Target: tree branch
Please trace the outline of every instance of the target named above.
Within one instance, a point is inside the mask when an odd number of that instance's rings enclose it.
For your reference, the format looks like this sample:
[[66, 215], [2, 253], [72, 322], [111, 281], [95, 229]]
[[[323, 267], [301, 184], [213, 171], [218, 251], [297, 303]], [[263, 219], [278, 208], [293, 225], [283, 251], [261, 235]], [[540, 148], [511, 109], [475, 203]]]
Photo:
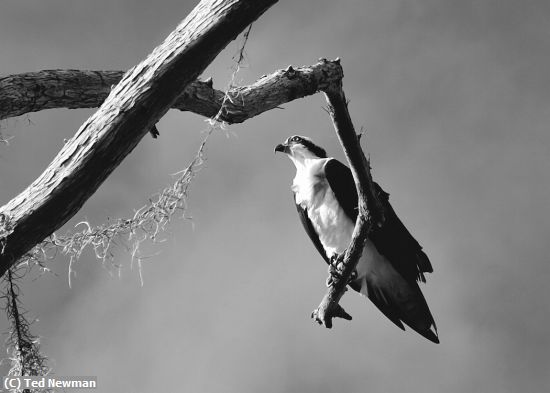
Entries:
[[224, 47], [277, 0], [203, 0], [175, 30], [142, 62], [127, 72], [97, 112], [85, 122], [38, 179], [25, 190], [0, 209], [0, 234], [6, 235], [0, 238], [3, 247], [0, 256], [0, 276], [22, 255], [72, 217], [149, 130], [163, 116], [186, 86], [200, 74]]
[[332, 283], [317, 309], [312, 314], [312, 318], [329, 329], [332, 325], [332, 318], [338, 317], [350, 320], [351, 316], [338, 304], [345, 291], [350, 278], [361, 256], [368, 235], [374, 225], [382, 225], [384, 221], [384, 214], [382, 205], [379, 200], [374, 188], [369, 163], [362, 150], [349, 113], [341, 80], [324, 90], [329, 107], [329, 112], [336, 132], [342, 145], [353, 175], [358, 195], [358, 215], [350, 244], [345, 253], [342, 260], [338, 262], [337, 269], [340, 277], [333, 277]]
[[[46, 109], [61, 108], [91, 108], [100, 106], [111, 91], [111, 87], [119, 82], [123, 75], [121, 71], [45, 70], [44, 71], [25, 73], [0, 78], [0, 120]], [[239, 123], [293, 100], [314, 94], [339, 81], [343, 75], [341, 66], [334, 62], [321, 61], [311, 66], [280, 70], [263, 77], [252, 85], [234, 88], [227, 93], [231, 99], [224, 103], [219, 120], [229, 123]], [[191, 81], [173, 104], [171, 108], [192, 112], [210, 118], [214, 117], [220, 112], [225, 92], [213, 89], [211, 81]]]

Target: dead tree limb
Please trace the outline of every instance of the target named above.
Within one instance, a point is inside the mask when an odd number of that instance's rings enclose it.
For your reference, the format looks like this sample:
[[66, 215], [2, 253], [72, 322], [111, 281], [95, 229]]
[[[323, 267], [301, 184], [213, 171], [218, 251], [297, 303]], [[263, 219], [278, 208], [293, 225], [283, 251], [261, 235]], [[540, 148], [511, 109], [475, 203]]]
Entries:
[[[220, 112], [220, 119], [229, 123], [239, 123], [290, 101], [323, 91], [329, 104], [329, 112], [351, 168], [360, 197], [359, 214], [351, 244], [339, 267], [342, 279], [336, 280], [313, 315], [318, 322], [330, 328], [333, 317], [352, 318], [337, 304], [345, 291], [347, 281], [361, 255], [364, 243], [372, 225], [371, 214], [377, 224], [383, 222], [383, 212], [373, 188], [368, 162], [361, 149], [351, 120], [342, 86], [343, 71], [339, 62], [322, 60], [312, 66], [283, 69], [263, 77], [253, 84], [232, 89], [228, 93], [232, 100], [227, 100], [222, 107], [225, 92], [213, 89], [211, 81], [192, 81], [173, 104], [172, 108], [191, 112], [211, 118]], [[112, 85], [117, 83], [123, 75], [122, 71], [51, 70], [10, 76], [0, 79], [0, 118], [53, 108], [85, 108], [99, 106], [110, 92]]]
[[379, 200], [374, 188], [369, 163], [362, 150], [349, 113], [341, 80], [324, 90], [334, 127], [341, 143], [352, 172], [358, 196], [358, 215], [350, 244], [345, 253], [342, 260], [338, 262], [337, 268], [339, 273], [339, 277], [333, 277], [332, 283], [317, 309], [312, 314], [312, 318], [329, 329], [332, 325], [332, 318], [338, 317], [350, 320], [351, 316], [338, 304], [345, 291], [350, 278], [362, 254], [367, 237], [374, 225], [382, 226], [384, 219], [384, 214], [382, 205]]
[[100, 106], [107, 97], [112, 87], [118, 83], [124, 75], [124, 71], [98, 71], [62, 70], [45, 70], [37, 72], [31, 72], [0, 77], [0, 120], [46, 109], [61, 108], [95, 108]]
[[142, 62], [128, 71], [112, 91], [98, 111], [86, 121], [37, 180], [21, 193], [0, 209], [0, 232], [3, 248], [0, 257], [0, 276], [4, 273], [16, 260], [72, 217], [108, 176], [167, 111], [189, 83], [197, 78], [221, 50], [245, 28], [278, 0], [202, 0], [182, 23]]
[[[219, 119], [228, 123], [239, 123], [293, 100], [323, 91], [329, 104], [329, 112], [351, 168], [359, 197], [358, 216], [351, 243], [338, 267], [342, 278], [332, 280], [333, 284], [312, 316], [319, 322], [330, 328], [334, 317], [352, 319], [338, 304], [346, 289], [347, 283], [361, 256], [366, 239], [373, 225], [381, 225], [383, 221], [383, 211], [373, 187], [369, 164], [361, 148], [351, 120], [342, 86], [343, 71], [338, 61], [323, 60], [309, 67], [288, 68], [263, 77], [252, 85], [234, 88], [227, 93], [232, 100], [223, 100], [226, 93], [212, 88], [212, 81], [191, 81], [172, 104], [172, 108], [193, 112], [206, 117], [219, 115]], [[87, 108], [99, 106], [108, 96], [113, 85], [117, 84], [123, 76], [123, 71], [46, 70], [38, 72], [21, 74], [0, 78], [0, 119], [52, 108]], [[12, 216], [0, 212], [0, 225], [3, 218], [8, 224], [7, 228], [17, 234]], [[80, 205], [75, 204], [73, 210], [77, 211]], [[12, 234], [6, 239], [11, 242]], [[89, 195], [98, 187], [98, 183]]]
[[[222, 108], [225, 92], [212, 88], [212, 81], [192, 81], [173, 104], [171, 108], [192, 112], [210, 118], [215, 116], [221, 111], [219, 120], [229, 123], [239, 123], [293, 100], [314, 94], [339, 81], [343, 77], [342, 67], [338, 63], [323, 61], [310, 66], [294, 68], [290, 67], [262, 77], [252, 85], [234, 88], [227, 93], [232, 99], [225, 102]], [[99, 107], [111, 92], [111, 87], [119, 82], [123, 75], [122, 71], [46, 70], [7, 76], [0, 79], [0, 120], [46, 109], [61, 108], [75, 109]]]

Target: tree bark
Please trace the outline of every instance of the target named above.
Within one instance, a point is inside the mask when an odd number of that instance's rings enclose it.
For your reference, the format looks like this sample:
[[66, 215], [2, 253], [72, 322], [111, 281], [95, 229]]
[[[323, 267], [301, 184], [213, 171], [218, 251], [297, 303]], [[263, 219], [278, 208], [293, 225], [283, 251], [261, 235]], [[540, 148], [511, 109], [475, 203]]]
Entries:
[[[91, 108], [100, 106], [111, 91], [111, 87], [119, 82], [123, 75], [122, 71], [46, 70], [8, 76], [0, 79], [0, 120], [46, 109], [61, 108]], [[239, 123], [293, 100], [314, 94], [340, 81], [343, 75], [341, 66], [335, 62], [321, 61], [311, 66], [285, 69], [277, 71], [260, 79], [252, 85], [234, 88], [227, 93], [234, 99], [225, 101], [219, 120], [229, 123]], [[210, 118], [215, 116], [220, 112], [225, 92], [213, 88], [211, 81], [191, 81], [173, 104], [172, 108], [191, 112]]]
[[369, 233], [374, 225], [382, 226], [384, 219], [384, 212], [374, 188], [369, 163], [364, 154], [355, 131], [347, 106], [345, 95], [341, 82], [330, 86], [324, 91], [329, 107], [329, 111], [337, 134], [342, 145], [354, 179], [358, 197], [358, 214], [351, 241], [342, 259], [337, 264], [338, 276], [333, 278], [326, 294], [317, 309], [313, 311], [312, 318], [327, 328], [332, 328], [332, 318], [338, 317], [350, 320], [351, 316], [338, 304], [345, 291], [350, 278], [361, 256]]
[[2, 239], [3, 251], [0, 255], [0, 276], [26, 252], [72, 217], [110, 174], [166, 112], [188, 84], [206, 68], [218, 53], [248, 25], [278, 0], [203, 0], [175, 30], [142, 62], [128, 71], [112, 91], [98, 111], [86, 121], [37, 180], [24, 191], [0, 209], [0, 234], [4, 235]]

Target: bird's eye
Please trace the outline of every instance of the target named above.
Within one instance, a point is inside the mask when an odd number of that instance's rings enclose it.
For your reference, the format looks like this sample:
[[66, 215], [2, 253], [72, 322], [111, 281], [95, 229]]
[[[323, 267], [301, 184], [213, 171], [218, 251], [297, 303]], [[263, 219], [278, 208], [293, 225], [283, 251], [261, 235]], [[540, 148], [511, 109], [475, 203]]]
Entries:
[[301, 138], [297, 136], [293, 136], [295, 137], [292, 137], [290, 141], [293, 142], [298, 142], [302, 139]]

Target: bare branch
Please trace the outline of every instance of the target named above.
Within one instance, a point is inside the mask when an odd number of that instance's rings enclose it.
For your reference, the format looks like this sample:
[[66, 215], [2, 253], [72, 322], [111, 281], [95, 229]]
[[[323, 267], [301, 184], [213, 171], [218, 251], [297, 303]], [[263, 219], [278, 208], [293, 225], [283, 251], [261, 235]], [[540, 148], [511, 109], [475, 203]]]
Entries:
[[277, 0], [203, 0], [179, 26], [144, 61], [128, 71], [97, 112], [81, 126], [75, 135], [63, 148], [42, 175], [25, 190], [0, 209], [0, 217], [5, 224], [0, 230], [8, 234], [3, 240], [3, 252], [0, 256], [0, 276], [4, 273], [16, 260], [72, 217], [149, 130], [166, 112], [188, 84], [202, 72], [220, 51], [248, 25], [274, 4]]
[[[239, 123], [293, 100], [314, 94], [339, 81], [343, 74], [339, 64], [325, 61], [310, 66], [280, 70], [263, 77], [252, 85], [234, 88], [227, 93], [233, 100], [225, 100], [224, 109], [220, 112], [226, 92], [213, 89], [212, 79], [190, 82], [173, 104], [171, 108], [192, 112], [210, 118], [220, 113], [219, 120], [229, 123]], [[43, 71], [19, 74], [0, 78], [0, 120], [32, 112], [56, 108], [91, 108], [100, 106], [110, 93], [111, 87], [119, 82], [123, 75], [121, 71], [45, 70]]]
[[45, 70], [43, 71], [18, 74], [0, 78], [0, 120], [46, 109], [59, 108], [90, 108], [99, 107], [109, 94], [112, 87], [118, 83], [124, 75], [124, 71], [98, 71], [62, 70]]
[[369, 163], [362, 150], [349, 113], [345, 96], [342, 87], [341, 81], [328, 87], [324, 92], [328, 103], [328, 110], [333, 122], [336, 131], [350, 165], [359, 198], [358, 215], [350, 244], [344, 255], [343, 260], [339, 262], [337, 267], [340, 277], [332, 279], [332, 283], [318, 308], [312, 314], [312, 318], [329, 329], [332, 325], [332, 318], [338, 317], [346, 319], [352, 319], [338, 303], [345, 292], [350, 278], [362, 254], [367, 237], [373, 225], [382, 225], [384, 220], [383, 208], [374, 189]]

